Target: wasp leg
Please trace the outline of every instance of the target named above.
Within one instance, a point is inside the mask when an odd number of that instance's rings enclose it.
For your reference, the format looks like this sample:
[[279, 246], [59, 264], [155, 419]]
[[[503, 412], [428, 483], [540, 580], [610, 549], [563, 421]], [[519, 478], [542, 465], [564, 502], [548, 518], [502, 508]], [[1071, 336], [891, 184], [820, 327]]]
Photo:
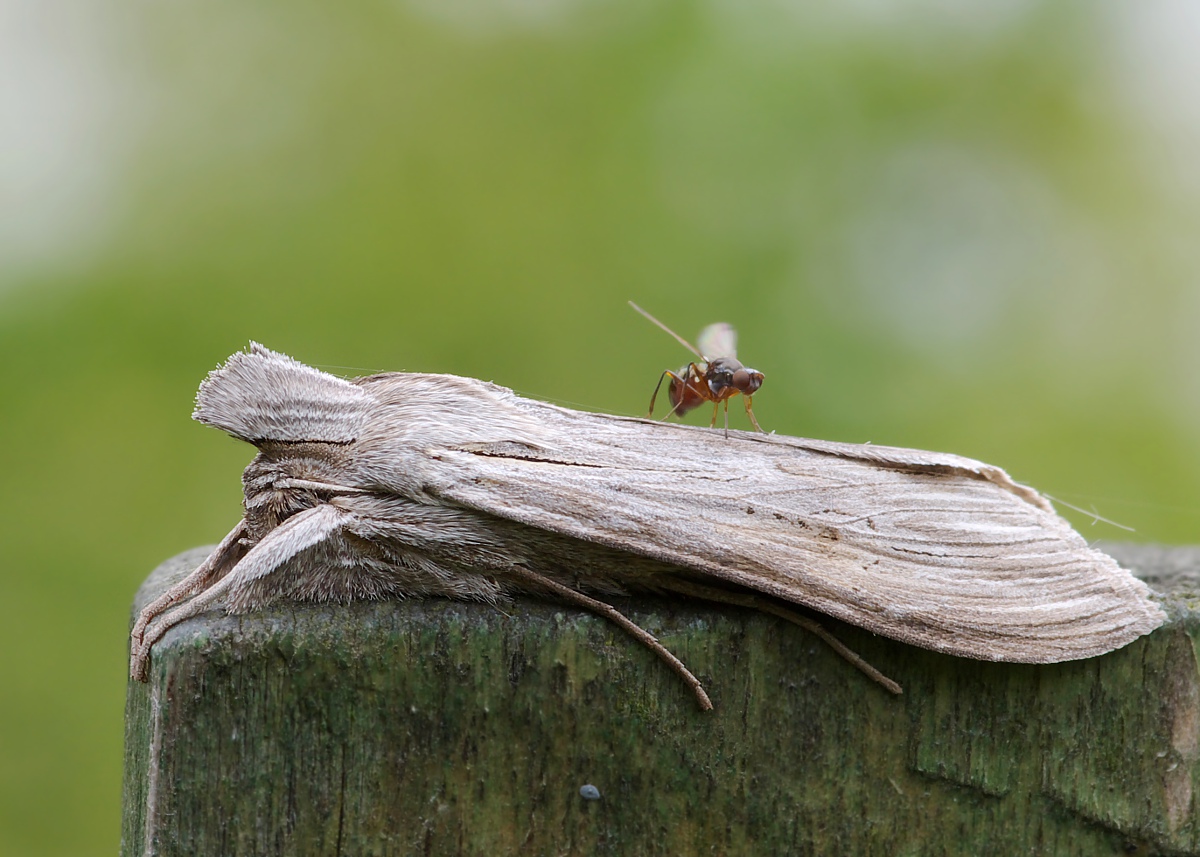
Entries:
[[752, 395], [744, 395], [745, 405], [746, 412], [752, 424], [757, 431], [761, 433], [766, 433], [761, 427], [757, 421], [752, 411], [751, 403], [752, 399]]
[[[669, 370], [665, 370], [661, 375], [651, 398], [647, 415], [648, 419], [652, 417], [657, 397], [664, 379], [669, 377], [674, 381], [682, 381], [676, 374]], [[663, 417], [664, 421], [676, 411], [677, 405]]]
[[[661, 375], [651, 399], [647, 419], [652, 417], [657, 396], [661, 388], [662, 381], [668, 377], [682, 385], [684, 390], [692, 392], [699, 398], [703, 399], [707, 398], [704, 387], [698, 386], [695, 379], [699, 376], [698, 368], [695, 363], [689, 363], [684, 378], [669, 370], [665, 370]], [[686, 411], [680, 411], [683, 401], [683, 396], [681, 395], [678, 402], [661, 418], [665, 420], [678, 413], [681, 417]]]

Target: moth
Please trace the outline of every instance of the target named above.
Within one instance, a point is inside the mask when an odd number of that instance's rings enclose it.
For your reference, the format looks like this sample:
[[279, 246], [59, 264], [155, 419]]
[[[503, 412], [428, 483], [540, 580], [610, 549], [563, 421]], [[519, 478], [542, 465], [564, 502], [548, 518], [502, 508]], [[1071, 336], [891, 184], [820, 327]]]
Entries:
[[698, 338], [699, 348], [691, 344], [634, 302], [629, 301], [631, 307], [674, 338], [698, 358], [700, 362], [690, 362], [675, 373], [667, 369], [661, 374], [651, 399], [647, 416], [651, 418], [662, 381], [669, 377], [668, 394], [672, 407], [667, 416], [674, 414], [683, 415], [706, 402], [712, 402], [714, 407], [710, 428], [715, 427], [718, 410], [723, 402], [725, 407], [725, 430], [728, 435], [728, 401], [733, 395], [742, 394], [747, 415], [756, 430], [762, 432], [751, 408], [752, 396], [761, 386], [764, 380], [763, 373], [743, 365], [736, 357], [736, 332], [728, 323], [712, 324], [703, 329]]
[[257, 454], [244, 472], [244, 516], [200, 567], [142, 610], [131, 632], [131, 676], [145, 681], [152, 648], [168, 629], [215, 606], [239, 614], [282, 600], [330, 602], [433, 595], [498, 604], [521, 593], [566, 601], [605, 616], [648, 646], [687, 682], [703, 709], [712, 705], [700, 682], [662, 645], [603, 599], [633, 593], [675, 594], [754, 607], [813, 629], [871, 676], [898, 693], [898, 689], [797, 610], [807, 608], [908, 644], [980, 660], [1045, 663], [1087, 658], [1115, 650], [1159, 626], [1165, 618], [1144, 584], [1084, 541], [1041, 495], [994, 467], [956, 455], [733, 431], [727, 439], [705, 428], [581, 412], [521, 397], [495, 384], [451, 375], [390, 373], [344, 380], [254, 343], [208, 375], [199, 388], [193, 418], [255, 445]]

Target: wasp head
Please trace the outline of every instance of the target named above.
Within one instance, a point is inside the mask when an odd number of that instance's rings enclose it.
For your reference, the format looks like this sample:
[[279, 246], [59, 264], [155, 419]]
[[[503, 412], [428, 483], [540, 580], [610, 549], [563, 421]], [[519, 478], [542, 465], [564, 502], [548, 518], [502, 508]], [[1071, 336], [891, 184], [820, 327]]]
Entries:
[[744, 366], [734, 358], [723, 357], [712, 360], [707, 366], [705, 377], [710, 391], [716, 401], [725, 399], [737, 393], [751, 395], [759, 389], [764, 379], [763, 373]]

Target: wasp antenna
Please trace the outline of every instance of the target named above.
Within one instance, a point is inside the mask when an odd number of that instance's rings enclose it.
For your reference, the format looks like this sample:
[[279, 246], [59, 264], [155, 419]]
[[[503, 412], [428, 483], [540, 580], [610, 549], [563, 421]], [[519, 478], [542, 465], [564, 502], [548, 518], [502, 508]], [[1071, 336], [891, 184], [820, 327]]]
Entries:
[[697, 356], [702, 362], [707, 362], [708, 358], [703, 355], [697, 348], [676, 333], [652, 315], [632, 301], [628, 301], [629, 305], [635, 310], [661, 329], [673, 337], [687, 349]]

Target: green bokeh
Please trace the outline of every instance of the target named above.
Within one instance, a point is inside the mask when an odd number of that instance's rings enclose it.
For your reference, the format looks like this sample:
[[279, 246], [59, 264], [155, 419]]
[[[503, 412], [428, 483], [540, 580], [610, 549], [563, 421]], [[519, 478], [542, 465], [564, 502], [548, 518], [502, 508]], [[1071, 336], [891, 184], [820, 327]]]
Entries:
[[105, 183], [62, 194], [47, 223], [82, 223], [34, 261], [0, 266], [0, 460], [7, 488], [0, 503], [0, 650], [0, 854], [110, 854], [116, 849], [128, 606], [137, 584], [161, 558], [220, 538], [239, 516], [240, 474], [251, 449], [189, 421], [192, 394], [204, 373], [252, 339], [344, 375], [389, 369], [451, 372], [495, 380], [524, 394], [590, 410], [640, 414], [661, 368], [677, 368], [688, 355], [625, 306], [633, 298], [687, 337], [715, 319], [738, 326], [742, 358], [768, 375], [754, 408], [763, 426], [783, 433], [939, 449], [985, 459], [1055, 496], [1135, 528], [1131, 534], [1068, 511], [1088, 536], [1193, 543], [1200, 519], [1198, 291], [1200, 195], [1173, 167], [1171, 136], [1139, 112], [1120, 78], [1123, 14], [1117, 6], [1026, 2], [983, 20], [933, 4], [793, 7], [783, 2], [415, 2], [378, 4], [110, 2], [98, 56], [79, 59], [80, 98], [96, 101], [74, 150], [101, 163]]

